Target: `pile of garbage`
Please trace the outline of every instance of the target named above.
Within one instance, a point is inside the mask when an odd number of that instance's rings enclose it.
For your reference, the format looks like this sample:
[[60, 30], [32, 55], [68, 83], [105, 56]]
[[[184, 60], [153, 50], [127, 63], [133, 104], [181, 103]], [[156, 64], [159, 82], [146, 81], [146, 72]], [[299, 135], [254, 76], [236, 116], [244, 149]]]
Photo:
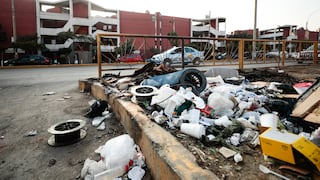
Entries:
[[197, 139], [204, 145], [210, 147], [220, 146], [219, 152], [227, 158], [232, 157], [236, 163], [243, 161], [242, 154], [236, 149], [243, 143], [248, 143], [253, 147], [260, 145], [259, 136], [269, 128], [296, 134], [309, 140], [319, 146], [320, 130], [318, 125], [306, 123], [301, 119], [289, 117], [297, 100], [296, 98], [287, 98], [280, 96], [283, 94], [295, 94], [299, 95], [292, 84], [286, 84], [278, 82], [250, 82], [246, 77], [239, 75], [238, 71], [230, 69], [214, 68], [204, 73], [196, 69], [186, 69], [178, 71], [162, 67], [157, 67], [151, 64], [147, 64], [146, 66], [138, 70], [131, 76], [122, 77], [118, 75], [112, 75], [108, 74], [104, 75], [103, 81], [106, 86], [106, 94], [116, 94], [120, 97], [126, 98], [134, 103], [139, 104], [150, 116], [155, 122], [169, 130], [178, 130], [182, 133]]

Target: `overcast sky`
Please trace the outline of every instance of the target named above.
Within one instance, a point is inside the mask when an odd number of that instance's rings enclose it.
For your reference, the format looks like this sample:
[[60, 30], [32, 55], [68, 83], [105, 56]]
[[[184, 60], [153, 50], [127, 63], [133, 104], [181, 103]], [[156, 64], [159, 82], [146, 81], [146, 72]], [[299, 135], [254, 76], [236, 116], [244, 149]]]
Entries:
[[[90, 0], [106, 8], [137, 12], [145, 12], [147, 9], [150, 13], [159, 12], [163, 15], [199, 19], [205, 18], [205, 16], [210, 14], [210, 17], [226, 17], [226, 28], [227, 34], [236, 30], [253, 29], [254, 19], [254, 0], [190, 0], [186, 1], [176, 0]], [[257, 28], [261, 29], [270, 29], [284, 25], [296, 25], [299, 27], [306, 27], [306, 22], [308, 22], [308, 29], [314, 31], [318, 30], [320, 27], [320, 0], [257, 0]]]

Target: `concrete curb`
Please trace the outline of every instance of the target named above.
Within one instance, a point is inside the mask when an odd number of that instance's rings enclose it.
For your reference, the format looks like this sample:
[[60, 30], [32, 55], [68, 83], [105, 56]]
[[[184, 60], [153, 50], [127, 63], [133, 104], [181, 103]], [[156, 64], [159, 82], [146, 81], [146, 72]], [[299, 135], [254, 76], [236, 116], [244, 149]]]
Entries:
[[204, 180], [209, 180], [218, 179], [218, 177], [212, 172], [199, 167], [194, 156], [168, 132], [157, 124], [150, 120], [150, 118], [146, 115], [141, 107], [133, 103], [126, 101], [124, 101], [112, 94], [108, 99], [104, 93], [105, 87], [99, 83], [93, 83], [91, 87], [91, 94], [98, 99], [107, 100], [112, 108], [117, 117], [125, 128], [127, 132], [135, 141], [140, 147], [146, 159], [147, 164], [151, 171], [153, 178], [157, 180], [164, 179], [169, 179]]

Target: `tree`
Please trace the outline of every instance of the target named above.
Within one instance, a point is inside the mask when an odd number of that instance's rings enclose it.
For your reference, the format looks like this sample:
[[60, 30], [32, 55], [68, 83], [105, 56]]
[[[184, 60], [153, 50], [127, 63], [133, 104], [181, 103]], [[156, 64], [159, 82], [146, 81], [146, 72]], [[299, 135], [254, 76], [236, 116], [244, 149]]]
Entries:
[[26, 51], [26, 53], [31, 54], [36, 54], [37, 52], [37, 50], [46, 51], [48, 50], [43, 43], [38, 44], [37, 41], [37, 35], [27, 35], [25, 36], [21, 36], [17, 37], [17, 38], [16, 42], [12, 43], [11, 47], [12, 46], [14, 48], [18, 48], [22, 49]]
[[135, 50], [134, 47], [133, 42], [133, 38], [129, 38], [131, 39], [128, 39], [124, 42], [118, 47], [115, 48], [115, 50], [116, 54], [120, 54], [121, 56], [123, 55], [130, 54]]
[[7, 40], [7, 37], [6, 32], [3, 31], [2, 26], [0, 23], [0, 52], [4, 52], [4, 49], [7, 48], [3, 46], [4, 42], [8, 41]]
[[169, 40], [171, 45], [174, 46], [179, 46], [179, 39], [177, 38], [178, 36], [177, 32], [170, 32], [166, 35], [171, 36], [175, 38], [170, 38]]
[[3, 31], [2, 26], [0, 23], [0, 42], [4, 42], [8, 39], [7, 38], [6, 32]]

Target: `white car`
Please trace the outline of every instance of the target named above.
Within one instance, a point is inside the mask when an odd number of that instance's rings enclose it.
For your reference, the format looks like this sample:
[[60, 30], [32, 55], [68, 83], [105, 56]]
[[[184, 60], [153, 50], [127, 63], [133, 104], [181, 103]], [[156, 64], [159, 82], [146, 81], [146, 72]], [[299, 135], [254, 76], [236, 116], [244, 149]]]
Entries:
[[[267, 52], [266, 55], [267, 58], [274, 58], [278, 57], [282, 58], [282, 51], [269, 51], [271, 52]], [[289, 57], [289, 55], [287, 51], [285, 51], [285, 58], [288, 59]]]
[[[153, 62], [157, 64], [165, 63], [172, 64], [181, 64], [182, 62], [182, 47], [175, 47], [175, 46], [159, 54], [155, 55], [150, 59], [147, 61], [152, 62]], [[204, 52], [202, 51], [198, 51], [197, 49], [190, 47], [184, 47], [184, 64], [192, 63], [195, 65], [199, 65], [204, 59]]]
[[[300, 52], [297, 59], [299, 63], [301, 63], [305, 60], [310, 60], [308, 61], [312, 60], [311, 61], [313, 60], [314, 52], [314, 46], [312, 45], [310, 46], [306, 49]], [[318, 61], [320, 58], [320, 42], [318, 45]]]

